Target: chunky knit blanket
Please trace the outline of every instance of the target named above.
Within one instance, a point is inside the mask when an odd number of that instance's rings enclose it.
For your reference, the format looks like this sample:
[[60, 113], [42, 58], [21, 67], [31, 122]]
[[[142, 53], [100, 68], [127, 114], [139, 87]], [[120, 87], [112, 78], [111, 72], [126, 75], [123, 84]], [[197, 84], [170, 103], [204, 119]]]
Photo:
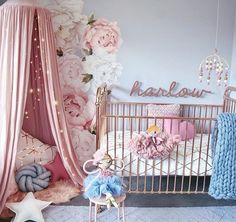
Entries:
[[216, 199], [236, 199], [236, 114], [230, 113], [223, 113], [218, 116], [217, 120], [212, 137], [212, 142], [213, 164], [212, 175], [210, 183], [209, 191], [209, 195], [210, 195]]

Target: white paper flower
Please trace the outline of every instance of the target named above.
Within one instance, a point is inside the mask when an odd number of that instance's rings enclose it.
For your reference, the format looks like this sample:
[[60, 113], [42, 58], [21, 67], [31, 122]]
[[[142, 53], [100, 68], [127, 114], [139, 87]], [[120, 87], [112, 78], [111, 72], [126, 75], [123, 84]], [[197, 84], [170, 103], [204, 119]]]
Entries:
[[82, 14], [83, 7], [84, 3], [83, 0], [41, 0], [40, 3], [42, 5], [52, 12], [52, 17], [54, 17], [56, 15], [61, 13], [62, 14], [67, 13], [71, 18], [71, 20], [76, 22], [80, 21]]
[[79, 163], [80, 166], [82, 166], [85, 161], [92, 158], [92, 157], [96, 150], [96, 136], [92, 134], [87, 130], [80, 130], [77, 128], [72, 128], [71, 131], [71, 135], [73, 146], [76, 151], [78, 155]]
[[86, 61], [84, 62], [83, 63], [83, 68], [85, 72], [93, 75], [93, 78], [91, 82], [91, 89], [93, 93], [95, 93], [98, 87], [102, 85], [105, 82], [108, 86], [109, 87], [113, 85], [118, 83], [119, 77], [121, 76], [122, 72], [122, 68], [121, 64], [117, 63], [118, 62], [112, 61], [115, 59], [106, 60], [102, 59], [95, 55], [91, 55], [86, 57]]
[[81, 60], [81, 58], [75, 55], [67, 54], [63, 56], [58, 58], [59, 72], [61, 81], [61, 85], [64, 89], [66, 87], [73, 88], [76, 92], [77, 90], [81, 91], [86, 92], [88, 91], [90, 87], [90, 83], [85, 84], [83, 81], [84, 75], [83, 77], [84, 72], [83, 67]]

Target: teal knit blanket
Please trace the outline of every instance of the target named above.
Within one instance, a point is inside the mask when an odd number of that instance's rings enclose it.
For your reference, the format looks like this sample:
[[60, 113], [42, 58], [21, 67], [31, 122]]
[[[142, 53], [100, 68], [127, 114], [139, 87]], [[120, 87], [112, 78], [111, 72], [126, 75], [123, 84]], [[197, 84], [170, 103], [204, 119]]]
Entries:
[[230, 113], [222, 113], [217, 117], [217, 121], [212, 136], [212, 143], [213, 163], [212, 174], [209, 189], [209, 194], [216, 199], [236, 199], [236, 114]]

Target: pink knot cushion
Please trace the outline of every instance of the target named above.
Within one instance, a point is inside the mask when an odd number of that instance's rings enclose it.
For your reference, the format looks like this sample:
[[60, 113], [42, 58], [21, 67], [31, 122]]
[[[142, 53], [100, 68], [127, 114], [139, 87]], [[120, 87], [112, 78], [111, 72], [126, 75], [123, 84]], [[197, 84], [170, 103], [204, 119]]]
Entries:
[[160, 158], [160, 159], [164, 158], [170, 154], [174, 149], [178, 143], [179, 143], [180, 139], [179, 135], [169, 136], [169, 135], [165, 133], [161, 133], [152, 135], [144, 132], [141, 133], [136, 135], [130, 140], [128, 147], [131, 153], [132, 153], [140, 158], [147, 159], [156, 159]]
[[164, 131], [170, 135], [176, 135], [176, 134], [180, 135], [180, 137], [182, 141], [187, 140], [194, 138], [194, 137], [196, 133], [194, 125], [191, 122], [183, 121], [181, 123], [179, 119], [165, 119], [164, 124]]

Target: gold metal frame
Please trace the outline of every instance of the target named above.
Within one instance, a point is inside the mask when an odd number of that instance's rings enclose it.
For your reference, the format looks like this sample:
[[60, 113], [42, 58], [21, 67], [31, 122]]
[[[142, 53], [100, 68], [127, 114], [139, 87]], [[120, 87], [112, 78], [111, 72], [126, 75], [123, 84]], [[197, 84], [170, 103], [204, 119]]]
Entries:
[[[182, 175], [177, 175], [177, 163], [179, 156], [179, 147], [176, 148], [176, 173], [170, 175], [169, 164], [168, 167], [168, 173], [164, 175], [162, 172], [162, 159], [160, 165], [160, 174], [156, 175], [154, 172], [154, 167], [156, 163], [156, 160], [152, 160], [152, 167], [153, 171], [152, 175], [147, 175], [147, 167], [150, 167], [150, 160], [148, 165], [146, 159], [145, 164], [145, 172], [141, 177], [139, 173], [140, 160], [137, 157], [137, 174], [132, 176], [131, 171], [132, 163], [131, 159], [133, 154], [130, 154], [129, 175], [124, 178], [127, 180], [127, 188], [129, 193], [159, 193], [174, 194], [179, 193], [183, 194], [198, 193], [208, 193], [209, 175], [206, 173], [210, 166], [207, 166], [209, 156], [211, 140], [210, 142], [212, 128], [213, 128], [217, 115], [223, 112], [236, 112], [236, 100], [231, 96], [236, 91], [236, 87], [228, 87], [225, 91], [223, 105], [193, 104], [181, 104], [181, 117], [168, 117], [168, 119], [176, 119], [188, 121], [194, 124], [198, 134], [200, 135], [200, 143], [198, 149], [198, 153], [199, 157], [197, 174], [192, 174], [193, 151], [195, 144], [195, 138], [191, 140], [192, 147], [190, 175], [186, 175], [185, 171], [185, 167], [183, 169]], [[116, 157], [116, 150], [117, 132], [122, 131], [122, 138], [124, 138], [124, 132], [129, 130], [131, 136], [134, 131], [139, 132], [144, 131], [148, 128], [150, 121], [160, 121], [164, 122], [167, 117], [155, 117], [148, 116], [145, 107], [148, 103], [118, 102], [111, 102], [108, 97], [108, 90], [106, 84], [97, 89], [96, 106], [96, 145], [98, 150], [101, 144], [101, 140], [104, 136], [108, 138], [108, 132], [114, 132], [114, 145], [115, 143], [114, 153], [108, 153], [114, 157]], [[206, 164], [202, 166], [200, 160], [203, 154], [202, 151], [202, 139], [204, 135], [208, 137], [207, 144]], [[186, 163], [186, 147], [187, 142], [185, 142], [183, 161], [184, 166]], [[200, 175], [199, 172], [200, 167], [204, 167], [205, 171], [204, 175]], [[122, 139], [122, 156], [124, 159], [124, 139]], [[170, 164], [170, 156], [166, 159]], [[107, 141], [107, 150], [109, 150], [109, 145]]]

